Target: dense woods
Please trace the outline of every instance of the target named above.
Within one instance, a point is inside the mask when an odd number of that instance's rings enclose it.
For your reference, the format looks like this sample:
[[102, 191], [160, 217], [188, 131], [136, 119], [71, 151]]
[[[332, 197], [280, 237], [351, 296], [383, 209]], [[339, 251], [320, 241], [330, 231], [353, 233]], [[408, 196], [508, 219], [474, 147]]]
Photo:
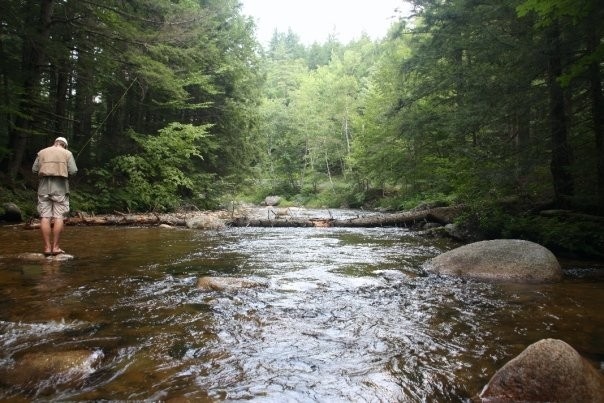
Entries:
[[[415, 0], [413, 16], [399, 16], [384, 39], [376, 42], [365, 36], [344, 45], [334, 35], [310, 46], [302, 45], [295, 32], [276, 32], [265, 50], [254, 40], [254, 21], [242, 14], [237, 0], [150, 0], [108, 1], [4, 0], [1, 5], [0, 76], [0, 161], [3, 200], [36, 188], [30, 169], [36, 151], [60, 135], [68, 138], [81, 172], [74, 181], [74, 209], [88, 211], [169, 211], [185, 207], [208, 208], [233, 198], [257, 201], [275, 193], [298, 205], [407, 208], [423, 202], [468, 204], [475, 213], [465, 219], [476, 221], [487, 234], [530, 238], [539, 233], [567, 232], [567, 242], [582, 243], [586, 237], [604, 236], [588, 223], [518, 216], [518, 206], [527, 209], [537, 206], [604, 215], [604, 105], [602, 79], [604, 52], [604, 5], [598, 0], [451, 0], [447, 1]], [[511, 218], [506, 206], [514, 205]]]
[[1, 71], [2, 121], [0, 131], [0, 155], [3, 187], [36, 186], [29, 173], [36, 151], [59, 136], [67, 137], [80, 169], [73, 196], [76, 208], [83, 210], [163, 210], [177, 208], [183, 201], [210, 206], [212, 198], [237, 181], [237, 177], [245, 173], [251, 153], [247, 134], [253, 124], [260, 85], [257, 48], [250, 19], [240, 15], [238, 2], [233, 0], [181, 1], [149, 0], [117, 1], [10, 1], [2, 1]]
[[391, 195], [399, 202], [411, 199], [441, 198], [450, 199], [490, 199], [510, 196], [553, 200], [558, 207], [579, 207], [595, 211], [603, 205], [601, 97], [602, 28], [590, 23], [602, 18], [602, 6], [597, 2], [581, 2], [581, 7], [565, 2], [416, 1], [417, 17], [394, 24], [387, 39], [378, 44], [363, 39], [345, 46], [326, 44], [328, 57], [317, 62], [316, 46], [301, 55], [293, 34], [275, 36], [268, 53], [268, 79], [261, 108], [268, 159], [264, 171], [280, 173], [283, 184], [301, 190], [316, 183], [317, 175], [330, 180], [337, 175], [353, 188], [350, 203], [361, 202], [379, 190], [380, 195]]

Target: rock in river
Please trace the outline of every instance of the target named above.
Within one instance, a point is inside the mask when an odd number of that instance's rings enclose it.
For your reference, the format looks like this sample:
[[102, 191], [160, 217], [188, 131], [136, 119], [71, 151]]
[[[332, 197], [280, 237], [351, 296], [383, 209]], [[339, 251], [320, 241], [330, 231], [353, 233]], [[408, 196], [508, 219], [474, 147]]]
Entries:
[[277, 196], [267, 196], [264, 201], [264, 204], [267, 206], [275, 206], [279, 205], [281, 201], [281, 197]]
[[603, 377], [594, 367], [569, 345], [561, 340], [551, 339], [543, 339], [529, 346], [519, 355], [503, 366], [491, 379], [480, 394], [481, 402], [597, 402], [604, 402], [604, 384]]
[[202, 277], [197, 279], [197, 287], [202, 290], [207, 290], [224, 291], [235, 290], [245, 288], [251, 288], [265, 286], [267, 285], [261, 282], [243, 278], [227, 277]]
[[25, 385], [34, 383], [38, 383], [44, 380], [48, 380], [53, 383], [67, 383], [80, 381], [93, 372], [95, 367], [103, 357], [102, 351], [76, 350], [72, 351], [31, 352], [26, 354], [17, 360], [11, 371], [3, 375], [4, 380], [11, 384], [18, 385]]
[[46, 256], [42, 253], [27, 252], [25, 253], [18, 254], [18, 258], [22, 260], [41, 261], [62, 261], [74, 259], [74, 256], [69, 254], [63, 253], [56, 255]]
[[482, 241], [468, 244], [444, 253], [429, 260], [423, 266], [426, 271], [446, 275], [455, 275], [461, 277], [492, 281], [538, 283], [556, 282], [562, 280], [562, 271], [559, 263], [554, 254], [541, 245], [529, 241], [500, 239], [498, 240]]
[[197, 214], [197, 215], [187, 218], [185, 222], [187, 228], [194, 229], [205, 229], [216, 230], [224, 228], [225, 226], [224, 222], [221, 219], [210, 214]]

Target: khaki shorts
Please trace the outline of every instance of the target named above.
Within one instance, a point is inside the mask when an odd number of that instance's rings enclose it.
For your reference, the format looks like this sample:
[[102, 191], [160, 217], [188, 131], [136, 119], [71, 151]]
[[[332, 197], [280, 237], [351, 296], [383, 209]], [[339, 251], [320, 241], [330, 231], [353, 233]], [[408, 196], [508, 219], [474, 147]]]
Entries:
[[63, 218], [64, 215], [69, 212], [69, 194], [65, 195], [38, 195], [38, 204], [37, 209], [39, 214], [41, 218]]

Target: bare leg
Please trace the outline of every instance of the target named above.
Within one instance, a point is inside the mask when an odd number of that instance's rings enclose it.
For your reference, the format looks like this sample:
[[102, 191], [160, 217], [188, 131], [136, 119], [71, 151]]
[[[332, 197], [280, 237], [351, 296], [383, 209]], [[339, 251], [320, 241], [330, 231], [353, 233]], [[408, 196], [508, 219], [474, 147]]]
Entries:
[[64, 226], [63, 219], [61, 218], [55, 218], [54, 220], [54, 224], [52, 230], [53, 236], [52, 249], [52, 253], [63, 253], [63, 252], [60, 248], [59, 243], [61, 234]]
[[44, 243], [44, 253], [51, 253], [52, 251], [51, 240], [50, 241], [51, 235], [51, 222], [50, 218], [41, 218], [40, 222], [40, 226], [43, 239]]

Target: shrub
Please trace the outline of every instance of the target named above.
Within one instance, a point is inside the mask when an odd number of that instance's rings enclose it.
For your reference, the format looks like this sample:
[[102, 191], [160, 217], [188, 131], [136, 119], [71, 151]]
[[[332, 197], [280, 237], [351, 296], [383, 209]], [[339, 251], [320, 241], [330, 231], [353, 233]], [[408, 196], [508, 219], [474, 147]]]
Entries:
[[200, 172], [198, 161], [203, 160], [202, 151], [209, 153], [216, 148], [215, 141], [206, 133], [210, 125], [196, 126], [188, 124], [172, 123], [154, 135], [145, 135], [130, 131], [129, 135], [139, 147], [138, 153], [116, 156], [104, 167], [90, 171], [89, 176], [98, 178], [94, 184], [96, 204], [136, 211], [167, 211], [176, 209], [186, 198], [194, 202], [208, 203], [208, 194], [213, 188], [213, 174]]

